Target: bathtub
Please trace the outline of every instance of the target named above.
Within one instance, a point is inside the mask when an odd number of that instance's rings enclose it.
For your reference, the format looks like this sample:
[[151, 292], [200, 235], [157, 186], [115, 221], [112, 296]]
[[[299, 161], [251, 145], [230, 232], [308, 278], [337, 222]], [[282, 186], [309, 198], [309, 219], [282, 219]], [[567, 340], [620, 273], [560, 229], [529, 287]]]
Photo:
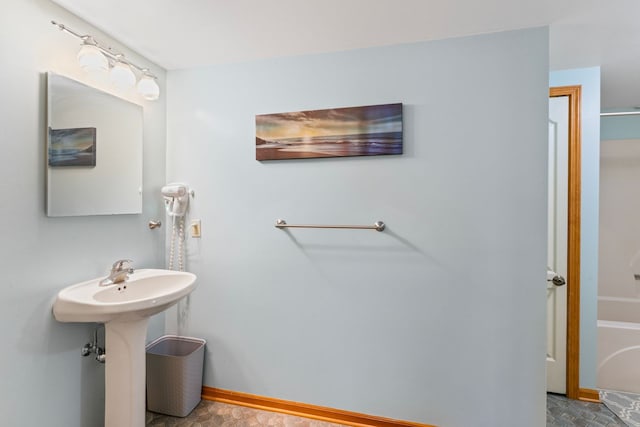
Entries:
[[598, 353], [597, 358], [597, 388], [640, 393], [640, 299], [631, 298], [599, 297], [598, 301], [597, 344]]

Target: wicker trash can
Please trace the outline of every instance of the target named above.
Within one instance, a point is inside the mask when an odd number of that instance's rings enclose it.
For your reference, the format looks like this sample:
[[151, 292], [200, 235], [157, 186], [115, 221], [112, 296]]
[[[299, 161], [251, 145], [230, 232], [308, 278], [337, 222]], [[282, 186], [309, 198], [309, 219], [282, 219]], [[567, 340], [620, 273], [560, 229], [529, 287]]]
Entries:
[[205, 340], [196, 338], [171, 335], [165, 335], [146, 345], [146, 373], [147, 407], [149, 411], [179, 417], [185, 417], [196, 407], [201, 400]]

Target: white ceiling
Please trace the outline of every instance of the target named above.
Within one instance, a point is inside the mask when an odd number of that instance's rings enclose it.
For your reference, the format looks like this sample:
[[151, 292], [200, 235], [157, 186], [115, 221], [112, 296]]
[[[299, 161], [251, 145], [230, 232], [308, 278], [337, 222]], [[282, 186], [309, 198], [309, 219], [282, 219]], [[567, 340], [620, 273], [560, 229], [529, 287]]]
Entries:
[[115, 0], [106, 1], [52, 0], [166, 69], [186, 68], [272, 57], [325, 52], [437, 39], [546, 25], [550, 25], [551, 70], [601, 65], [603, 80], [602, 107], [606, 108], [640, 106], [640, 24], [640, 1], [636, 0], [270, 0]]

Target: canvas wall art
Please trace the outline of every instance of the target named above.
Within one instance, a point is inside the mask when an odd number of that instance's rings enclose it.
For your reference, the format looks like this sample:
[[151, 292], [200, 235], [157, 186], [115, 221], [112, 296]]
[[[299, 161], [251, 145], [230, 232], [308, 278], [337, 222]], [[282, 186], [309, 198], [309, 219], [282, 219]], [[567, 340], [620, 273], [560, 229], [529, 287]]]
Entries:
[[49, 128], [49, 135], [48, 164], [53, 167], [74, 166], [96, 166], [96, 128], [85, 128], [53, 129]]
[[256, 160], [272, 160], [356, 156], [370, 156], [402, 154], [403, 146], [402, 121], [402, 103], [294, 112], [256, 115]]

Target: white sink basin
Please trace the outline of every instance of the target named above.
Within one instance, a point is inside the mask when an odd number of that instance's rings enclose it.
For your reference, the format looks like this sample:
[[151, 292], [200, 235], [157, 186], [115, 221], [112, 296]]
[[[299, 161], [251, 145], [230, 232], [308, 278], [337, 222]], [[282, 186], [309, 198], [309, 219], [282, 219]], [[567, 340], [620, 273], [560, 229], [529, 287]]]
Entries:
[[125, 282], [104, 286], [99, 286], [100, 278], [87, 281], [67, 287], [59, 292], [53, 306], [54, 317], [60, 322], [89, 322], [106, 323], [115, 319], [123, 320], [136, 318], [147, 317], [160, 312], [177, 302], [181, 298], [189, 294], [196, 286], [196, 277], [193, 273], [158, 269], [140, 269], [129, 275], [129, 279]]

